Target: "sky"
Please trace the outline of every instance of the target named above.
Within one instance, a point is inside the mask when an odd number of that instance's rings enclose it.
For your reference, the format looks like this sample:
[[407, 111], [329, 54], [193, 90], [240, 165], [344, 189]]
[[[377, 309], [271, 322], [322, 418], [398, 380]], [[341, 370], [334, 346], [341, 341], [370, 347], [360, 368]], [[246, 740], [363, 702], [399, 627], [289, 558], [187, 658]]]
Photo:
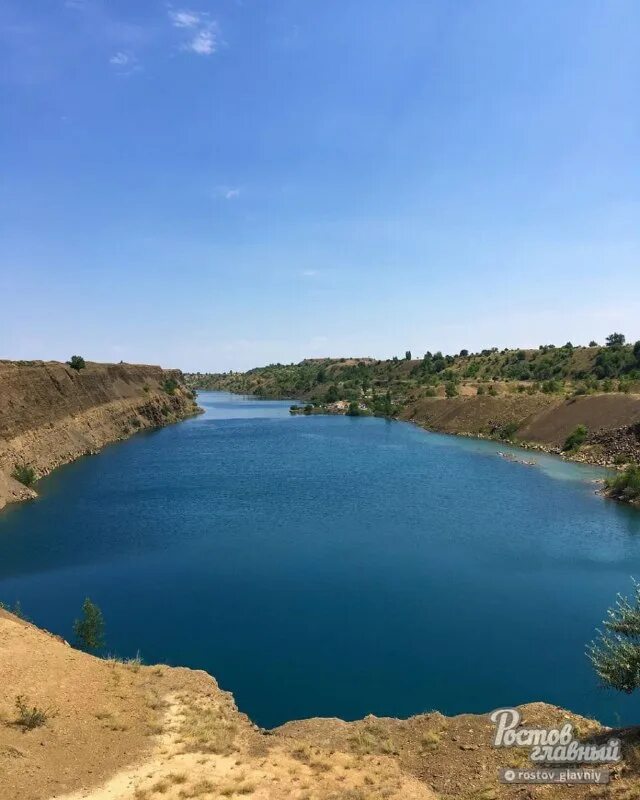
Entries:
[[640, 340], [640, 4], [635, 0], [225, 0], [166, 2], [154, 0], [0, 0], [0, 358], [65, 360], [75, 353], [91, 360], [155, 363], [192, 371], [224, 371], [323, 356], [374, 356], [510, 346], [599, 342], [614, 330]]

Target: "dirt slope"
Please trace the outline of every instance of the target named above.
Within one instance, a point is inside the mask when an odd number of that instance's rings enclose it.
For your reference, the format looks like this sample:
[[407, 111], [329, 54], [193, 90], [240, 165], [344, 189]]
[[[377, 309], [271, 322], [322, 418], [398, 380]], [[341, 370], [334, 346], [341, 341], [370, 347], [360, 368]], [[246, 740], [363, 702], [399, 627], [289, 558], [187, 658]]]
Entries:
[[545, 412], [552, 413], [563, 402], [559, 398], [539, 393], [534, 395], [518, 394], [506, 394], [493, 397], [488, 395], [463, 396], [451, 398], [438, 397], [434, 398], [423, 398], [407, 405], [401, 414], [402, 418], [419, 422], [432, 429], [447, 433], [476, 435], [491, 434], [498, 428], [511, 423], [521, 426]]
[[[8, 502], [34, 496], [34, 492], [11, 477], [17, 465], [27, 465], [34, 469], [39, 478], [56, 467], [87, 453], [94, 452], [109, 442], [125, 438], [142, 429], [164, 425], [192, 414], [197, 410], [190, 392], [183, 385], [180, 371], [164, 371], [156, 366], [88, 363], [85, 369], [78, 371], [58, 362], [14, 362], [0, 361], [0, 509]], [[179, 385], [170, 395], [163, 387], [168, 378], [175, 380]]]
[[575, 397], [540, 413], [523, 425], [518, 431], [518, 436], [528, 441], [547, 443], [557, 446], [562, 446], [568, 435], [580, 424], [585, 425], [593, 433], [630, 426], [640, 422], [640, 396], [615, 393]]
[[[469, 715], [447, 718], [436, 712], [401, 720], [370, 717], [350, 723], [335, 719], [313, 719], [289, 723], [272, 731], [261, 730], [236, 708], [233, 699], [205, 672], [100, 660], [75, 650], [60, 640], [0, 610], [0, 797], [4, 800], [172, 800], [248, 797], [260, 800], [429, 800], [439, 797], [480, 800], [607, 797], [632, 800], [638, 781], [637, 739], [634, 732], [625, 733], [625, 762], [615, 768], [615, 779], [610, 787], [505, 787], [497, 782], [498, 767], [527, 765], [527, 752], [522, 750], [497, 750], [491, 747], [492, 728], [486, 715]], [[555, 725], [570, 719], [582, 736], [601, 730], [597, 724], [540, 702], [520, 708], [528, 725]], [[26, 731], [20, 726], [16, 698], [21, 694], [27, 703], [49, 711], [44, 725]]]
[[640, 395], [613, 393], [580, 396], [568, 398], [543, 394], [509, 393], [496, 396], [480, 395], [453, 397], [422, 398], [408, 403], [400, 416], [435, 431], [476, 436], [497, 436], [506, 426], [513, 426], [513, 439], [522, 443], [536, 445], [553, 452], [560, 451], [569, 435], [580, 425], [585, 425], [589, 433], [586, 445], [571, 457], [598, 464], [612, 464], [617, 456], [622, 455], [629, 461], [640, 461]]

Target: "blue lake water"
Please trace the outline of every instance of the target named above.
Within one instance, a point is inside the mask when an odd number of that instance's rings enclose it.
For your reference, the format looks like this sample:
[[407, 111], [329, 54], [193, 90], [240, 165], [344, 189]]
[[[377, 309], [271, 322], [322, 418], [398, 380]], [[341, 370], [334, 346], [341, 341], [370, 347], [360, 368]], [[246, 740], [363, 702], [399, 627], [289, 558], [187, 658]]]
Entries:
[[427, 433], [412, 425], [369, 418], [288, 416], [288, 404], [201, 392], [205, 415], [155, 432], [142, 434], [63, 468], [39, 483], [40, 499], [0, 513], [0, 601], [19, 602], [36, 623], [70, 638], [72, 622], [85, 596], [90, 595], [104, 610], [109, 651], [121, 655], [205, 669], [235, 695], [239, 707], [264, 727], [311, 715], [357, 718], [367, 714], [406, 716], [434, 708], [450, 714], [539, 700], [555, 703], [610, 723], [638, 721], [640, 701], [599, 688], [583, 651], [617, 593], [631, 590], [631, 576], [640, 576], [640, 513], [596, 496], [592, 481], [603, 473], [529, 452], [537, 467], [511, 463], [496, 454], [505, 446]]

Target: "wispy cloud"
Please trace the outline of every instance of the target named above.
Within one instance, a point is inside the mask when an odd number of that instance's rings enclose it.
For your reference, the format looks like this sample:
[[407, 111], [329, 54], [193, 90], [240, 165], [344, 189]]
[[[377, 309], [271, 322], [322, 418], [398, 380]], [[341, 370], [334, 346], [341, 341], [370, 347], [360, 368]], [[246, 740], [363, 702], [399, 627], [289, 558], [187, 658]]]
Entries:
[[218, 48], [218, 31], [216, 23], [210, 23], [207, 27], [200, 29], [190, 41], [183, 48], [200, 55], [212, 55]]
[[119, 74], [128, 75], [141, 69], [136, 57], [132, 54], [123, 51], [119, 51], [110, 57], [109, 62]]
[[85, 0], [65, 0], [64, 5], [66, 8], [76, 10], [81, 10], [85, 9], [87, 4]]
[[187, 9], [177, 9], [169, 8], [168, 13], [169, 19], [173, 27], [188, 32], [189, 38], [182, 43], [181, 49], [200, 55], [207, 56], [213, 54], [218, 50], [220, 38], [218, 24], [212, 20], [207, 12], [200, 12]]
[[305, 269], [300, 272], [301, 277], [317, 277], [320, 273], [318, 270], [312, 269]]
[[168, 10], [169, 17], [174, 27], [181, 28], [195, 28], [202, 22], [202, 16], [200, 13], [188, 10]]
[[231, 200], [236, 199], [241, 195], [241, 190], [239, 187], [221, 186], [217, 186], [214, 191], [216, 197], [222, 198], [226, 200]]
[[112, 65], [119, 66], [125, 66], [130, 63], [130, 57], [127, 53], [119, 52], [110, 57], [109, 61]]

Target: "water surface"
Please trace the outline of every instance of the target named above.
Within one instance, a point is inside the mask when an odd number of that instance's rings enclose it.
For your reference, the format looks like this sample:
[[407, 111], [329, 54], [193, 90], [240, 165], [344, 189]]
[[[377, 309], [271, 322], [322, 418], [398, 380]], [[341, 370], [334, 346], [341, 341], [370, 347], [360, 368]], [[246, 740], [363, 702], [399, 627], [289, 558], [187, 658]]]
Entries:
[[403, 716], [434, 708], [451, 715], [540, 699], [610, 722], [638, 722], [640, 701], [599, 689], [583, 651], [617, 593], [631, 589], [630, 575], [640, 576], [640, 513], [596, 496], [593, 482], [602, 472], [536, 454], [518, 454], [539, 463], [531, 468], [497, 457], [497, 444], [426, 433], [412, 425], [369, 418], [289, 416], [287, 402], [263, 401], [217, 393], [200, 394], [206, 415], [155, 432], [145, 433], [60, 469], [39, 483], [40, 499], [0, 513], [0, 601], [19, 601], [36, 623], [71, 638], [71, 624], [87, 594], [103, 607], [109, 648], [113, 653], [209, 670], [254, 720], [265, 726], [312, 715], [358, 718], [368, 713]]

